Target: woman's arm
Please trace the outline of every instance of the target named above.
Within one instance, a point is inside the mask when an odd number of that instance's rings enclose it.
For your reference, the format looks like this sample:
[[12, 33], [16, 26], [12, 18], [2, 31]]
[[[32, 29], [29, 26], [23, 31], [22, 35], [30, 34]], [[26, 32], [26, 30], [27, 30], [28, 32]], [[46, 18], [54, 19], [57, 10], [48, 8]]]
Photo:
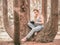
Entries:
[[36, 22], [34, 23], [40, 24], [44, 24], [44, 17], [42, 15], [40, 16], [41, 20], [40, 22]]
[[34, 18], [34, 22], [36, 22], [37, 16], [35, 14]]

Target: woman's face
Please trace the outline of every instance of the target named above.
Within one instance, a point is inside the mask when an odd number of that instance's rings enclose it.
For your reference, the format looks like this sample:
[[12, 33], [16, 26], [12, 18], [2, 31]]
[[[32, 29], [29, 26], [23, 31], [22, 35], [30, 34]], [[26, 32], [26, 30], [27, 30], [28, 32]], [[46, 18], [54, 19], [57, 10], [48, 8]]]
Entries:
[[40, 14], [36, 11], [34, 11], [34, 14], [36, 15]]

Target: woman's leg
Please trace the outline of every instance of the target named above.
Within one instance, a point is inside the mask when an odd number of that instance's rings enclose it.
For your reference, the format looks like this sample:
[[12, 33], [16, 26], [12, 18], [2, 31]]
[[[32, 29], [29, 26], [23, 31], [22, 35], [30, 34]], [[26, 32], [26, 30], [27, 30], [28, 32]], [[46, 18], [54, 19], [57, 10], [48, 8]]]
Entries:
[[28, 33], [26, 37], [25, 37], [20, 41], [25, 41], [31, 37], [34, 33], [35, 32], [37, 32], [41, 30], [44, 26], [40, 25], [34, 28]]
[[40, 31], [43, 27], [44, 26], [40, 25], [34, 28], [32, 28], [32, 30], [28, 33], [29, 34], [25, 37], [29, 39], [34, 33], [35, 32], [36, 32]]
[[30, 22], [29, 21], [28, 25], [31, 29], [36, 27], [35, 26], [35, 25]]

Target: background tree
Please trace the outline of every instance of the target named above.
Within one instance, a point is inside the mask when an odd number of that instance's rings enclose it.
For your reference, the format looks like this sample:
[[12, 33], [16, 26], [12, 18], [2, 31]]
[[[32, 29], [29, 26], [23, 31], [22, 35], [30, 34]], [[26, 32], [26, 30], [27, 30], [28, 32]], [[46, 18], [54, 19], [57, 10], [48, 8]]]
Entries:
[[[15, 45], [20, 45], [20, 36], [19, 38], [20, 34], [20, 22], [19, 24], [20, 20], [18, 19], [20, 19], [19, 15], [16, 11], [15, 9], [14, 12], [14, 41]], [[19, 2], [20, 4], [20, 1], [18, 0], [14, 0], [14, 8], [15, 8], [19, 9], [17, 8], [19, 7], [20, 8]], [[18, 5], [19, 5], [18, 7], [17, 4]], [[20, 12], [20, 11], [19, 10], [19, 12]]]
[[14, 37], [13, 34], [14, 36], [14, 31], [10, 26], [8, 18], [8, 7], [7, 0], [3, 0], [3, 16], [4, 26], [6, 30], [10, 37], [14, 38]]
[[[15, 45], [20, 45], [20, 36], [19, 38], [20, 34], [20, 30], [19, 19], [19, 15], [14, 9], [14, 30], [10, 27], [8, 17], [8, 11], [7, 0], [3, 0], [3, 16], [4, 26], [7, 32], [12, 39], [14, 39], [14, 41]], [[17, 1], [18, 4], [17, 0], [14, 0], [14, 7], [17, 7], [15, 6]]]

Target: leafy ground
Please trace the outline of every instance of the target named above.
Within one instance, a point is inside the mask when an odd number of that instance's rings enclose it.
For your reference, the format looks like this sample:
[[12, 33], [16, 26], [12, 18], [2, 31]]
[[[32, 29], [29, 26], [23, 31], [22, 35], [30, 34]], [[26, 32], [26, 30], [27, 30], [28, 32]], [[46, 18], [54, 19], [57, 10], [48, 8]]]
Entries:
[[[22, 44], [20, 45], [60, 45], [60, 39], [56, 40], [54, 40], [54, 41], [49, 43], [45, 43], [35, 42], [22, 42]], [[0, 45], [14, 45], [14, 43], [10, 41], [0, 41]]]
[[54, 41], [49, 43], [45, 43], [35, 42], [22, 42], [22, 44], [20, 45], [60, 45], [60, 39], [56, 40], [54, 40]]

